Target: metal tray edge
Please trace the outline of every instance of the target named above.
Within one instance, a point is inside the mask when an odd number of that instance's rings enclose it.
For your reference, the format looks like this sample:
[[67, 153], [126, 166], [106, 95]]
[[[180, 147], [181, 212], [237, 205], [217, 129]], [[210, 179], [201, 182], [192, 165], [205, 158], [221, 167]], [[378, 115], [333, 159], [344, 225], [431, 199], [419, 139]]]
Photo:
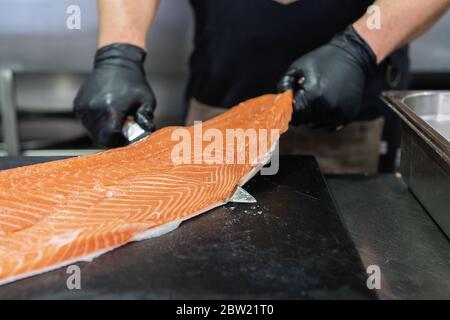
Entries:
[[407, 97], [411, 97], [417, 95], [421, 95], [434, 94], [438, 92], [444, 92], [442, 91], [433, 91], [385, 91], [378, 97], [390, 108], [415, 132], [448, 164], [450, 165], [450, 142], [447, 140], [438, 132], [422, 119], [413, 112], [403, 101]]

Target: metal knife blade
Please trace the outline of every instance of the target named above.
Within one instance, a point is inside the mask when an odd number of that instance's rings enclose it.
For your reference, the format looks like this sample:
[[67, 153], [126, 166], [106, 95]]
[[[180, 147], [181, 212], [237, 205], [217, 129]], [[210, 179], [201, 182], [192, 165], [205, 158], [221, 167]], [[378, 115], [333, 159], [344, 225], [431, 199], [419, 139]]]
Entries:
[[130, 144], [140, 140], [150, 135], [150, 132], [149, 132], [145, 130], [137, 123], [132, 118], [128, 118], [130, 119], [127, 119], [122, 129], [122, 132], [125, 137], [129, 142]]
[[236, 203], [256, 203], [257, 201], [253, 196], [241, 187], [238, 187], [235, 192], [233, 196], [229, 199], [229, 202]]

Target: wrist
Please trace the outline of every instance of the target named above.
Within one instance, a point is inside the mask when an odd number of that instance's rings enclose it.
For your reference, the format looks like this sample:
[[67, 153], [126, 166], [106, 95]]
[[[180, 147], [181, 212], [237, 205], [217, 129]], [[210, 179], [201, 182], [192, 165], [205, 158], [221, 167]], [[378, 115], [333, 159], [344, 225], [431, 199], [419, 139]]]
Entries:
[[98, 62], [115, 59], [122, 59], [130, 62], [139, 64], [143, 64], [146, 58], [147, 51], [141, 47], [132, 44], [126, 43], [113, 43], [102, 47], [97, 50], [95, 58], [95, 61]]
[[125, 35], [108, 35], [110, 34], [104, 35], [100, 34], [99, 38], [98, 39], [97, 48], [99, 49], [115, 43], [126, 43], [144, 49], [146, 48], [146, 41], [145, 37], [141, 37]]
[[387, 57], [389, 53], [385, 49], [383, 38], [381, 31], [377, 29], [369, 29], [367, 25], [367, 19], [364, 15], [363, 17], [354, 23], [353, 22], [353, 27], [360, 37], [364, 40], [374, 53], [376, 57], [376, 63], [379, 64]]
[[331, 44], [352, 55], [352, 57], [367, 77], [373, 72], [377, 65], [377, 59], [376, 55], [369, 45], [358, 33], [352, 25], [349, 25], [346, 29], [337, 35], [331, 40]]
[[367, 75], [371, 74], [377, 66], [377, 58], [376, 54], [368, 43], [361, 36], [354, 27], [353, 25], [350, 25], [344, 32], [349, 42], [353, 44], [357, 50], [357, 55], [361, 64]]

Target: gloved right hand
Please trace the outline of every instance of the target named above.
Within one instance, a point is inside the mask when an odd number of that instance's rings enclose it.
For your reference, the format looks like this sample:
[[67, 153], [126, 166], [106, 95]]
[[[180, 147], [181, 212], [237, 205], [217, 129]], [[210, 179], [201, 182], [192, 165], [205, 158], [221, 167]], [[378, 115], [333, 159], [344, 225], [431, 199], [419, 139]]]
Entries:
[[335, 36], [330, 42], [299, 58], [291, 65], [279, 83], [279, 91], [294, 90], [294, 111], [292, 125], [308, 124], [318, 127], [326, 127], [334, 129], [357, 119], [360, 112], [360, 107], [363, 97], [366, 81], [375, 69], [377, 65], [377, 57], [369, 45], [358, 33], [353, 26], [349, 26], [341, 33]]
[[135, 121], [145, 130], [151, 132], [155, 129], [153, 122], [153, 113], [156, 106], [156, 100], [153, 92], [147, 80], [143, 66], [145, 61], [146, 53], [144, 49], [130, 44], [116, 43], [99, 49], [96, 54], [95, 59], [94, 69], [80, 89], [74, 101], [74, 112], [86, 128], [95, 143], [103, 147], [117, 147], [128, 143], [122, 132], [123, 124], [129, 116], [133, 116]]

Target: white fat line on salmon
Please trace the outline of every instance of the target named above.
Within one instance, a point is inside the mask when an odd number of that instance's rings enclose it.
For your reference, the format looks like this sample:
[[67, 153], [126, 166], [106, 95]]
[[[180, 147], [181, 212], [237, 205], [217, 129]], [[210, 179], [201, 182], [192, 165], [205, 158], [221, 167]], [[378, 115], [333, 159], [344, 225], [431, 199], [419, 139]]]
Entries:
[[205, 164], [209, 165], [238, 164], [248, 164], [255, 166], [263, 162], [267, 162], [267, 156], [272, 154], [274, 147], [280, 136], [280, 129], [255, 129], [251, 128], [243, 129], [242, 128], [221, 130], [213, 128], [203, 129], [203, 123], [195, 120], [193, 129], [185, 128], [179, 128], [173, 131], [171, 135], [171, 142], [179, 142], [173, 146], [171, 154], [171, 159], [174, 165]]
[[53, 244], [63, 246], [70, 243], [78, 237], [81, 232], [81, 230], [74, 230], [76, 231], [72, 231], [58, 235], [53, 236], [47, 243], [48, 244]]

